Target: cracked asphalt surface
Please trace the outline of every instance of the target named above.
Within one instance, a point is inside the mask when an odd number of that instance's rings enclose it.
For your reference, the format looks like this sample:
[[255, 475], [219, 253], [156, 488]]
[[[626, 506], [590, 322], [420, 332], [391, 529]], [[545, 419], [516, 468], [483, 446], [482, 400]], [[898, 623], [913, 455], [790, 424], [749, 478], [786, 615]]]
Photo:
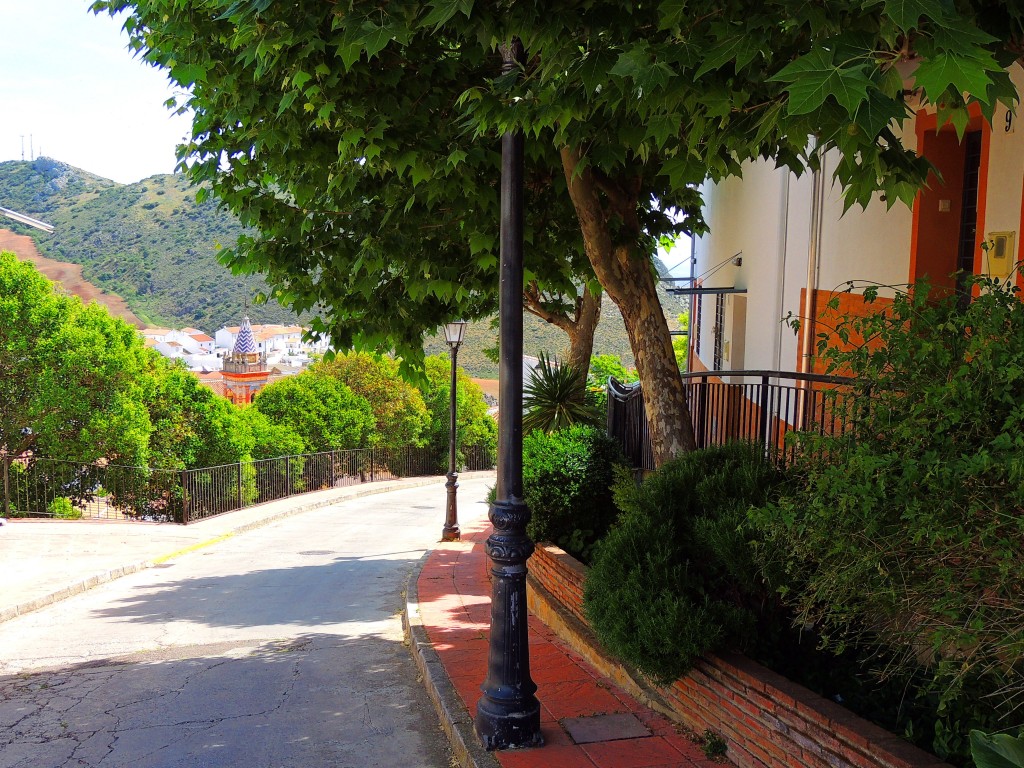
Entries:
[[[307, 512], [121, 579], [36, 612], [0, 624], [0, 768], [128, 767], [209, 767], [284, 768], [294, 766], [447, 768], [450, 751], [404, 642], [401, 625], [402, 590], [414, 564], [439, 535], [443, 520], [444, 488], [394, 491]], [[460, 484], [460, 518], [485, 515], [486, 480], [476, 479]]]

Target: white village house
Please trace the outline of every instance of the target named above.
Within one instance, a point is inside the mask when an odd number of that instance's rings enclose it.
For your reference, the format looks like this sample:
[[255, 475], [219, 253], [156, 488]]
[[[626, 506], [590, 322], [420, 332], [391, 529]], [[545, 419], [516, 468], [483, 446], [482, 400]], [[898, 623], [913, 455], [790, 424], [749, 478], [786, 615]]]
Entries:
[[[1007, 276], [1024, 254], [1020, 233], [1024, 222], [1024, 126], [1018, 116], [999, 105], [991, 127], [975, 111], [962, 141], [950, 125], [937, 132], [934, 108], [920, 109], [902, 125], [902, 143], [928, 158], [943, 174], [942, 182], [932, 177], [928, 188], [919, 193], [912, 209], [898, 202], [890, 210], [878, 196], [865, 210], [854, 206], [844, 216], [842, 194], [831, 178], [837, 159], [826, 155], [822, 174], [798, 177], [766, 160], [745, 164], [742, 177], [704, 186], [703, 190], [710, 233], [695, 240], [689, 370], [722, 372], [715, 377], [731, 383], [728, 371], [749, 370], [812, 372], [815, 365], [804, 350], [822, 327], [807, 322], [799, 337], [782, 320], [788, 315], [817, 319], [830, 298], [853, 281], [856, 289], [840, 296], [842, 313], [864, 313], [863, 285], [906, 285], [927, 276], [932, 284], [953, 291], [959, 289], [951, 275], [958, 270], [980, 275]], [[1009, 70], [1018, 92], [1024, 92], [1024, 69], [1017, 63]]]

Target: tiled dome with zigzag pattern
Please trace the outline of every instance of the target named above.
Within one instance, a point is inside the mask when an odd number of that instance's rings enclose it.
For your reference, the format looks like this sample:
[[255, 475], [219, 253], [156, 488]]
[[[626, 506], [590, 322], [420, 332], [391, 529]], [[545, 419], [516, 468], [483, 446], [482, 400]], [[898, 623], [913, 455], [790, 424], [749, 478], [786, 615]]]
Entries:
[[246, 354], [254, 354], [258, 353], [258, 348], [252, 330], [250, 319], [245, 315], [237, 336], [233, 350], [233, 355]]

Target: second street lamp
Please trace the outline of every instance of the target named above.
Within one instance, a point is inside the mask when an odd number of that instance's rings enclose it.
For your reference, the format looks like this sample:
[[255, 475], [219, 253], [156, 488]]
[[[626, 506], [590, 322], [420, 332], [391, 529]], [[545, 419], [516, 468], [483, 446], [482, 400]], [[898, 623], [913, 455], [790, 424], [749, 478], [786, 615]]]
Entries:
[[445, 340], [450, 350], [451, 366], [450, 397], [450, 424], [449, 469], [447, 476], [447, 500], [445, 521], [442, 533], [442, 541], [460, 541], [460, 529], [458, 523], [456, 493], [457, 489], [456, 454], [457, 430], [456, 418], [457, 412], [457, 355], [464, 338], [467, 322], [460, 320], [447, 323], [444, 327]]

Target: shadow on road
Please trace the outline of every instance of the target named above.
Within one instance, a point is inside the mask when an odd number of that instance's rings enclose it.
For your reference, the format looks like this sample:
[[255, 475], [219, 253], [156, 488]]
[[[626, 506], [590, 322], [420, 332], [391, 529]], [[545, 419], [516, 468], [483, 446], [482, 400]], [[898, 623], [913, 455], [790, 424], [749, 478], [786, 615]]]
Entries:
[[147, 653], [44, 672], [0, 677], [0, 766], [40, 768], [74, 766], [204, 766], [334, 766], [403, 765], [446, 766], [445, 745], [438, 735], [436, 718], [416, 677], [412, 662], [403, 643], [378, 637], [350, 638], [314, 633], [273, 642], [221, 644]]
[[[341, 623], [382, 621], [392, 616], [402, 608], [399, 591], [412, 567], [423, 556], [419, 550], [357, 557], [338, 557], [325, 564], [261, 569], [239, 574], [197, 577], [187, 576], [188, 558], [176, 562], [167, 574], [183, 573], [182, 578], [139, 587], [131, 596], [112, 603], [106, 608], [93, 611], [92, 616], [148, 623], [179, 621], [196, 623], [212, 627], [264, 627], [272, 625], [323, 626]], [[306, 550], [310, 557], [323, 557], [323, 551]]]

